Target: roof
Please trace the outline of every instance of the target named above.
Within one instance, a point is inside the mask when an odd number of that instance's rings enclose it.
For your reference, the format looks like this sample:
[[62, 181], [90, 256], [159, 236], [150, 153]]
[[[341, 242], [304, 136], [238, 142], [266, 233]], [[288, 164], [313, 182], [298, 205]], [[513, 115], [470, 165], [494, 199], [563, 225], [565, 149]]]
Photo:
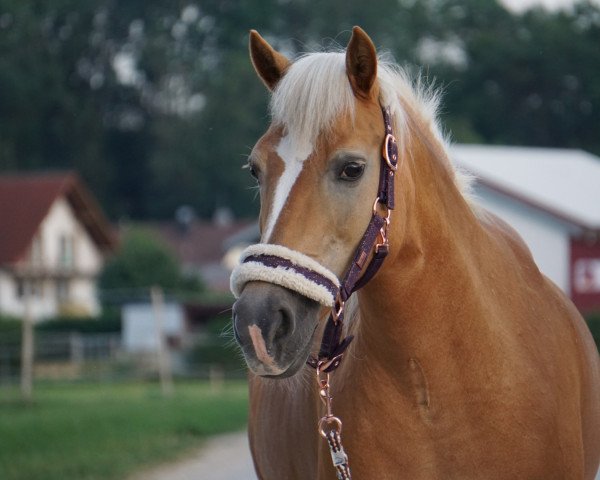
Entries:
[[32, 173], [0, 175], [0, 264], [9, 264], [17, 262], [26, 254], [39, 227], [55, 201], [60, 197], [64, 197], [74, 210], [76, 216], [101, 250], [111, 250], [115, 245], [110, 226], [102, 211], [77, 175], [72, 172], [61, 173]]
[[593, 230], [600, 230], [600, 158], [580, 150], [525, 147], [469, 145], [455, 145], [449, 150], [454, 163], [465, 170], [475, 175], [479, 183], [545, 211], [561, 219], [584, 229]]
[[238, 221], [223, 225], [212, 222], [203, 222], [195, 220], [185, 227], [174, 221], [150, 224], [149, 228], [157, 232], [177, 256], [180, 261], [185, 265], [197, 267], [213, 264], [220, 263], [228, 246], [227, 241], [230, 237], [246, 230], [254, 222], [248, 221]]

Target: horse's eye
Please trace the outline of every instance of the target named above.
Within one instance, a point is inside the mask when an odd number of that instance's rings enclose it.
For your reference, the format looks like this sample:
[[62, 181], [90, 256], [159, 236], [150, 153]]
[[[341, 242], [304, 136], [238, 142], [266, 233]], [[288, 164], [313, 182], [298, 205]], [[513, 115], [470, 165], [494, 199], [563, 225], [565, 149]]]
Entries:
[[252, 177], [258, 181], [259, 179], [259, 171], [255, 164], [251, 163], [248, 163], [248, 168], [250, 173]]
[[340, 173], [340, 179], [347, 181], [355, 181], [359, 179], [362, 175], [364, 171], [365, 165], [361, 163], [355, 162], [351, 162], [346, 164], [345, 164], [343, 168]]

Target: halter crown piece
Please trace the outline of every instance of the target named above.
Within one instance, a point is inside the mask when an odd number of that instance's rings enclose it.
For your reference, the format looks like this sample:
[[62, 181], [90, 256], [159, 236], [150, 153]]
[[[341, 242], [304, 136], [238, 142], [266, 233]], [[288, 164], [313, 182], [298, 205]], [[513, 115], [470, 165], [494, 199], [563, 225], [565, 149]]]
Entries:
[[[354, 336], [348, 336], [341, 340], [343, 325], [345, 303], [354, 292], [364, 286], [378, 271], [389, 251], [387, 233], [391, 211], [394, 207], [394, 179], [398, 161], [398, 145], [392, 133], [391, 113], [388, 107], [382, 107], [383, 118], [385, 126], [385, 136], [383, 144], [378, 191], [373, 207], [372, 217], [355, 252], [352, 262], [341, 283], [334, 273], [310, 257], [306, 255], [283, 246], [271, 244], [253, 244], [242, 252], [241, 262], [232, 273], [230, 281], [231, 290], [237, 299], [247, 283], [253, 281], [262, 281], [283, 286], [332, 309], [325, 328], [317, 358], [311, 356], [306, 363], [321, 372], [330, 373], [340, 365], [343, 355]], [[379, 206], [386, 212], [384, 217], [379, 212]], [[365, 265], [372, 252], [372, 257], [365, 269]]]

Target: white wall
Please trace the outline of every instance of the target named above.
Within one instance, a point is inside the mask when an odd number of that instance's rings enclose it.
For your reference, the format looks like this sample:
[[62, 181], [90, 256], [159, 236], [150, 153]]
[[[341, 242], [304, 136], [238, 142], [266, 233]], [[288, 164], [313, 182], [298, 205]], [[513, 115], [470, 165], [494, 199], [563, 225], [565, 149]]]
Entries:
[[83, 273], [95, 275], [102, 265], [102, 258], [89, 234], [76, 218], [73, 210], [66, 200], [61, 198], [56, 200], [40, 227], [40, 232], [43, 243], [44, 262], [46, 266], [55, 269], [60, 268], [60, 254], [59, 239], [61, 235], [66, 235], [74, 238], [75, 270]]
[[14, 309], [15, 295], [14, 289], [15, 289], [11, 274], [7, 271], [0, 269], [0, 313], [10, 313]]
[[570, 235], [574, 232], [573, 227], [540, 210], [534, 208], [479, 184], [475, 185], [475, 193], [481, 205], [501, 218], [515, 228], [529, 247], [536, 262], [541, 271], [552, 280], [568, 295], [570, 291]]

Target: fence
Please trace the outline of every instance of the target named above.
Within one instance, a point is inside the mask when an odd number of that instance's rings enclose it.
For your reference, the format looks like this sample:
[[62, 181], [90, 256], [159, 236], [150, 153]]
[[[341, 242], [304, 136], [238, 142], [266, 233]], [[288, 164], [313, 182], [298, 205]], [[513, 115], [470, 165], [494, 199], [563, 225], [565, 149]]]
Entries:
[[[74, 332], [60, 333], [36, 332], [34, 349], [33, 378], [37, 380], [90, 380], [153, 379], [158, 377], [160, 361], [159, 352], [150, 350], [133, 352], [127, 351], [123, 344], [121, 333], [78, 333]], [[203, 334], [189, 338], [184, 348], [179, 345], [169, 346], [166, 351], [171, 372], [175, 377], [190, 378], [203, 378], [240, 377], [245, 375], [245, 370], [237, 353], [229, 341], [218, 335]], [[0, 339], [0, 384], [18, 384], [21, 372], [21, 342], [18, 337]]]

